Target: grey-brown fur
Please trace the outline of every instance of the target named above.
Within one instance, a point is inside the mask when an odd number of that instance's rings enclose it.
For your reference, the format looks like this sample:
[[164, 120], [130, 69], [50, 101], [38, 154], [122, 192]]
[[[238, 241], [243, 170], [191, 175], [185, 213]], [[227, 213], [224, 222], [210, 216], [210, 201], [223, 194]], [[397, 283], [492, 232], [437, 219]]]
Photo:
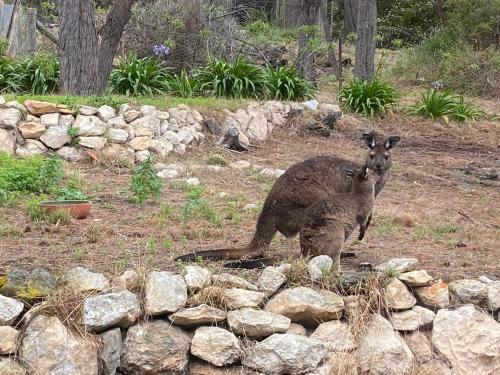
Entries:
[[302, 254], [308, 256], [329, 255], [334, 261], [333, 269], [340, 272], [340, 256], [345, 240], [354, 226], [359, 225], [360, 229], [359, 240], [363, 238], [370, 221], [374, 203], [374, 182], [371, 178], [371, 173], [365, 166], [358, 170], [352, 180], [353, 191], [334, 195], [329, 198], [317, 201], [306, 210], [302, 227], [300, 233], [300, 242]]
[[[193, 261], [199, 256], [208, 259], [242, 259], [256, 257], [262, 255], [276, 233], [278, 231], [287, 237], [292, 237], [300, 233], [306, 209], [319, 200], [326, 199], [334, 194], [346, 193], [352, 190], [352, 179], [353, 171], [358, 170], [362, 165], [335, 156], [318, 156], [293, 165], [281, 176], [275, 182], [264, 203], [262, 211], [258, 219], [254, 235], [249, 244], [243, 247], [203, 251], [186, 254], [176, 258], [176, 260]], [[382, 141], [377, 141], [373, 133], [363, 134], [364, 143], [369, 149], [365, 164], [376, 175], [375, 196], [379, 194], [386, 182], [392, 163], [390, 151], [399, 141], [400, 137], [392, 136]], [[351, 234], [355, 227], [346, 233], [346, 238]]]

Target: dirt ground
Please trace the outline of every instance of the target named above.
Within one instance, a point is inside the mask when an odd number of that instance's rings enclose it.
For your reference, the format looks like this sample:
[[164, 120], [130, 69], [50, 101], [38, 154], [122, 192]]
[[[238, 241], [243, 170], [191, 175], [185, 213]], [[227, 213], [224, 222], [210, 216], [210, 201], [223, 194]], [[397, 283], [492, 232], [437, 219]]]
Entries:
[[[328, 139], [313, 134], [299, 135], [288, 129], [277, 129], [272, 139], [258, 145], [246, 153], [233, 153], [217, 148], [212, 140], [181, 157], [171, 157], [166, 163], [178, 163], [185, 168], [184, 176], [198, 176], [204, 188], [204, 196], [222, 219], [222, 224], [218, 226], [203, 219], [183, 219], [182, 207], [186, 200], [186, 192], [166, 182], [160, 202], [152, 202], [139, 206], [129, 202], [130, 169], [122, 168], [105, 168], [94, 163], [70, 164], [66, 174], [79, 176], [83, 190], [96, 200], [89, 218], [72, 222], [65, 226], [31, 222], [23, 205], [0, 209], [0, 271], [21, 268], [29, 269], [42, 267], [58, 274], [78, 265], [110, 275], [119, 273], [129, 268], [170, 269], [176, 267], [172, 260], [174, 256], [188, 251], [244, 244], [251, 238], [259, 209], [274, 180], [260, 175], [254, 170], [237, 171], [230, 168], [217, 172], [207, 170], [207, 158], [214, 153], [221, 153], [230, 162], [243, 159], [263, 167], [284, 169], [306, 158], [322, 154], [338, 155], [361, 162], [366, 152], [359, 135], [367, 125], [386, 135], [400, 135], [402, 139], [393, 152], [393, 166], [391, 178], [377, 199], [372, 224], [363, 241], [349, 244], [345, 250], [355, 252], [356, 258], [344, 262], [343, 268], [355, 267], [360, 262], [380, 263], [394, 257], [416, 257], [431, 274], [446, 280], [484, 275], [500, 279], [500, 208], [499, 159], [500, 126], [496, 123], [485, 121], [469, 125], [446, 124], [394, 114], [386, 118], [369, 122], [352, 116], [345, 116], [334, 135]], [[284, 260], [297, 258], [300, 252], [297, 238], [289, 241], [278, 233], [269, 252]], [[255, 203], [255, 208], [244, 207]]]

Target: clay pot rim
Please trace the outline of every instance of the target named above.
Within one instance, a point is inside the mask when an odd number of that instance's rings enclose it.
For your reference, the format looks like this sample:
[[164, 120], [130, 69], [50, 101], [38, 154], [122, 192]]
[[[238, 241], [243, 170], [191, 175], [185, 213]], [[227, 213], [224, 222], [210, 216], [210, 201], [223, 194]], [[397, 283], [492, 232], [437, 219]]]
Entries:
[[61, 201], [45, 201], [40, 203], [39, 205], [42, 206], [55, 206], [74, 205], [82, 205], [91, 204], [91, 201], [87, 200], [63, 200]]

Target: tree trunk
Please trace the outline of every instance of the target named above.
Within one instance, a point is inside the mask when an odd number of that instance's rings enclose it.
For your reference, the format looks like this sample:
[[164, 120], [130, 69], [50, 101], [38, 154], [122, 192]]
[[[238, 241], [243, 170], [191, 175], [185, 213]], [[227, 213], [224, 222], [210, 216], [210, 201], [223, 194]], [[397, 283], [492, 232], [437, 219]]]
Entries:
[[92, 95], [96, 94], [98, 65], [97, 50], [98, 45], [96, 32], [93, 5], [91, 0], [59, 0], [58, 9], [60, 21], [59, 40], [60, 77], [61, 81], [60, 86], [63, 93], [78, 95]]
[[376, 27], [377, 9], [376, 0], [359, 0], [358, 3], [357, 38], [355, 56], [355, 62], [354, 75], [361, 80], [369, 80], [374, 77], [375, 63], [374, 64], [375, 45]]
[[357, 20], [358, 10], [357, 11], [358, 4], [358, 0], [344, 0], [344, 35], [346, 36], [351, 33], [355, 33], [356, 31]]
[[[307, 80], [313, 83], [315, 82], [314, 63], [315, 51], [310, 49], [308, 44], [312, 37], [314, 37], [314, 32], [311, 30], [307, 30], [299, 34], [299, 56], [297, 60], [297, 68], [304, 76]], [[317, 17], [321, 0], [301, 0], [301, 11], [299, 19], [300, 26], [312, 26], [317, 25]]]
[[106, 22], [99, 32], [98, 74], [96, 90], [99, 95], [105, 90], [110, 72], [111, 74], [113, 59], [116, 52], [124, 29], [127, 23], [130, 18], [132, 6], [135, 0], [118, 0], [113, 2], [107, 16]]

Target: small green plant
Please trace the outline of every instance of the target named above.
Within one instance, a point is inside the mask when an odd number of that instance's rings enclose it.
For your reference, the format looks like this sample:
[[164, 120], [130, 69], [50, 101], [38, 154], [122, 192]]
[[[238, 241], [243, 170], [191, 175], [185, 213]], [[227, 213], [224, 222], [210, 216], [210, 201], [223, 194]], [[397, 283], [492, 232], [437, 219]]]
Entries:
[[472, 104], [465, 102], [464, 97], [460, 96], [455, 102], [452, 108], [451, 112], [453, 119], [459, 122], [463, 122], [474, 121], [480, 118], [480, 117], [484, 116], [484, 112]]
[[70, 214], [68, 210], [58, 210], [50, 212], [45, 212], [40, 206], [41, 198], [33, 198], [28, 201], [26, 206], [28, 214], [30, 218], [33, 222], [45, 222], [50, 224], [59, 225], [66, 225], [70, 223], [73, 219]]
[[220, 154], [211, 154], [207, 160], [207, 164], [212, 165], [226, 166], [227, 164], [227, 160]]
[[144, 202], [151, 196], [157, 199], [161, 196], [162, 189], [162, 185], [160, 180], [156, 173], [153, 161], [151, 157], [149, 157], [143, 161], [134, 170], [131, 185], [131, 189], [133, 196], [132, 201], [139, 204]]
[[196, 217], [201, 218], [211, 223], [216, 227], [221, 227], [223, 222], [213, 207], [212, 203], [203, 197], [203, 189], [200, 185], [196, 187], [192, 187], [187, 193], [187, 198], [186, 202], [182, 205], [181, 210], [181, 216], [184, 222], [188, 222], [191, 218]]
[[8, 49], [9, 45], [9, 41], [8, 39], [4, 37], [0, 37], [0, 57], [5, 56], [6, 53]]
[[309, 99], [314, 96], [314, 89], [312, 85], [302, 77], [299, 74], [295, 68], [291, 67], [281, 67], [275, 68], [268, 65], [265, 70], [265, 75], [268, 93], [270, 97], [279, 100], [300, 100]]
[[453, 93], [447, 90], [443, 91], [437, 91], [433, 89], [430, 89], [422, 93], [420, 101], [415, 105], [410, 107], [410, 114], [419, 115], [430, 118], [435, 119], [441, 118], [447, 123], [452, 112], [455, 102], [455, 97]]
[[41, 166], [39, 173], [39, 177], [42, 191], [48, 193], [55, 192], [57, 188], [57, 184], [62, 180], [64, 176], [63, 163], [61, 159], [55, 154], [51, 154], [44, 160]]
[[355, 78], [347, 85], [342, 88], [338, 96], [343, 103], [345, 108], [353, 112], [362, 114], [366, 117], [372, 117], [378, 113], [385, 113], [388, 107], [396, 104], [398, 98], [398, 94], [396, 90], [392, 85], [382, 82], [377, 76], [373, 79], [368, 81], [363, 81]]
[[104, 105], [107, 105], [114, 108], [118, 108], [121, 104], [125, 103], [125, 100], [121, 100], [113, 96], [109, 95], [102, 95], [100, 96], [95, 96], [91, 97], [88, 101], [89, 105], [96, 107], [100, 107]]
[[151, 238], [147, 240], [146, 247], [149, 253], [154, 254], [156, 253], [158, 245], [156, 240], [157, 239]]
[[194, 97], [200, 95], [200, 90], [198, 80], [191, 76], [186, 70], [182, 70], [181, 73], [173, 75], [167, 81], [168, 91], [169, 93], [179, 97], [188, 98]]

